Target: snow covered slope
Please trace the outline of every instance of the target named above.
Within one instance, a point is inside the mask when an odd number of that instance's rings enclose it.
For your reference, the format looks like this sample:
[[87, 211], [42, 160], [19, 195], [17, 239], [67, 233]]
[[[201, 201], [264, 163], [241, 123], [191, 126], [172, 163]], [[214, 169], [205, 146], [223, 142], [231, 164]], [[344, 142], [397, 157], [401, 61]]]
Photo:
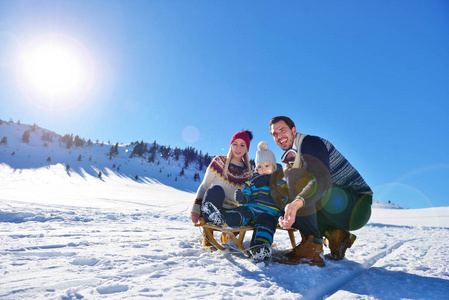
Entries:
[[[16, 154], [21, 160], [10, 162], [12, 141], [8, 139], [8, 148], [0, 145], [0, 299], [142, 299], [153, 298], [186, 299], [237, 299], [242, 298], [273, 299], [446, 299], [449, 292], [449, 207], [423, 209], [399, 209], [383, 204], [375, 204], [369, 224], [355, 233], [358, 239], [341, 262], [326, 261], [326, 267], [320, 268], [303, 265], [291, 266], [274, 263], [254, 265], [236, 250], [208, 252], [201, 247], [201, 232], [190, 222], [189, 211], [195, 194], [160, 183], [160, 178], [141, 175], [137, 182], [132, 176], [138, 171], [137, 164], [122, 172], [108, 166], [108, 159], [88, 169], [88, 163], [76, 165], [78, 152], [72, 149], [72, 167], [67, 171], [65, 163], [45, 163], [48, 153], [43, 153], [44, 162], [29, 158], [21, 146], [16, 144]], [[285, 249], [290, 246], [286, 232], [278, 232], [275, 237], [276, 249]], [[104, 173], [100, 179], [96, 174], [100, 169]], [[19, 167], [21, 161], [26, 167]]]
[[[177, 160], [174, 154], [174, 149], [170, 149], [170, 154], [168, 158], [162, 157], [161, 145], [157, 145], [154, 162], [148, 162], [150, 155], [148, 151], [141, 156], [137, 155], [131, 156], [137, 143], [127, 144], [107, 143], [96, 141], [87, 140], [72, 134], [61, 135], [35, 125], [29, 125], [0, 120], [0, 140], [6, 139], [6, 143], [0, 143], [0, 163], [4, 163], [15, 169], [30, 169], [53, 166], [60, 164], [65, 167], [69, 176], [75, 173], [82, 176], [89, 174], [97, 177], [99, 173], [106, 174], [114, 173], [121, 177], [127, 177], [135, 180], [156, 181], [187, 191], [196, 191], [202, 178], [204, 172], [207, 165], [201, 169], [197, 160], [185, 167], [185, 157], [182, 153]], [[117, 155], [110, 155], [111, 149], [117, 145]], [[24, 135], [28, 131], [29, 140], [24, 143]], [[196, 173], [200, 175], [199, 180], [193, 180]], [[150, 148], [154, 142], [145, 144]], [[72, 140], [69, 146], [68, 139]], [[208, 156], [200, 154], [201, 157]], [[181, 171], [185, 174], [180, 175]], [[168, 148], [170, 146], [162, 146]]]

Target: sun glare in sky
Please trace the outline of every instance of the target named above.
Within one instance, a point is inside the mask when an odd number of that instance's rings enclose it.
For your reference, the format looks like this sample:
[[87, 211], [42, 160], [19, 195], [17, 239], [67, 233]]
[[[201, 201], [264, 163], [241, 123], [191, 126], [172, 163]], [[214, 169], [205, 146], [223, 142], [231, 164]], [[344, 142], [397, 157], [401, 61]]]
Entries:
[[22, 49], [19, 59], [20, 63], [18, 67], [18, 80], [21, 91], [30, 102], [42, 108], [50, 110], [62, 110], [70, 108], [76, 105], [82, 101], [90, 91], [92, 84], [92, 77], [93, 69], [89, 53], [85, 47], [77, 41], [67, 36], [56, 34], [44, 36], [32, 41]]

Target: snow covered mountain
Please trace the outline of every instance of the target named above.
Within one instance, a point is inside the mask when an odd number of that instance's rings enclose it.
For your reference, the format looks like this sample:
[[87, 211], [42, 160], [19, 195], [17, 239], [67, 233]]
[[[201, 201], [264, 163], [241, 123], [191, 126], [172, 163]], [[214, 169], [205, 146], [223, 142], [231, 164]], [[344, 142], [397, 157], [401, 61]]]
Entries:
[[61, 135], [35, 125], [29, 125], [0, 120], [0, 163], [5, 163], [15, 169], [25, 169], [47, 167], [59, 164], [66, 169], [68, 174], [75, 172], [81, 174], [85, 173], [92, 176], [107, 175], [111, 173], [143, 181], [156, 181], [186, 191], [196, 191], [200, 183], [211, 157], [192, 148], [182, 149], [172, 149], [167, 146], [159, 145], [154, 142], [150, 143], [139, 141], [128, 144], [123, 144], [86, 140], [76, 135], [70, 134]]
[[[69, 177], [71, 173], [86, 174], [96, 177], [105, 176], [114, 173], [118, 176], [132, 178], [140, 182], [155, 181], [181, 190], [195, 192], [203, 177], [206, 168], [212, 157], [194, 149], [171, 149], [166, 146], [141, 141], [128, 144], [123, 144], [86, 140], [76, 135], [70, 134], [62, 135], [35, 125], [22, 124], [18, 122], [0, 120], [0, 163], [4, 163], [15, 169], [32, 169], [59, 165], [67, 171], [65, 175]], [[396, 205], [375, 200], [375, 206], [385, 208], [402, 208]], [[151, 147], [156, 147], [154, 159], [151, 158]], [[193, 156], [186, 167], [186, 155]], [[136, 151], [138, 147], [146, 148], [144, 150]], [[177, 150], [180, 153], [178, 157], [174, 154]], [[116, 148], [116, 153], [110, 154]]]
[[[181, 157], [178, 162], [162, 159], [148, 164], [148, 157], [130, 157], [135, 145], [118, 145], [118, 155], [108, 158], [115, 145], [94, 142], [89, 146], [67, 148], [66, 144], [58, 142], [56, 133], [46, 147], [40, 137], [47, 131], [36, 127], [34, 133], [29, 126], [3, 122], [0, 126], [0, 139], [7, 135], [7, 141], [0, 146], [0, 299], [139, 299], [156, 298], [179, 299], [409, 299], [446, 299], [449, 291], [449, 207], [422, 209], [399, 209], [387, 203], [374, 203], [371, 220], [366, 226], [354, 232], [358, 238], [341, 262], [326, 261], [326, 267], [321, 268], [305, 265], [291, 266], [274, 263], [253, 264], [231, 245], [226, 251], [207, 252], [201, 245], [201, 231], [191, 223], [189, 213], [198, 181], [193, 180], [195, 173], [202, 175], [198, 165], [192, 164], [185, 168], [185, 176], [178, 176], [185, 165]], [[288, 235], [282, 231], [275, 234], [275, 251], [290, 248]], [[23, 134], [30, 129], [29, 143], [22, 143]], [[250, 244], [248, 236], [243, 244]]]

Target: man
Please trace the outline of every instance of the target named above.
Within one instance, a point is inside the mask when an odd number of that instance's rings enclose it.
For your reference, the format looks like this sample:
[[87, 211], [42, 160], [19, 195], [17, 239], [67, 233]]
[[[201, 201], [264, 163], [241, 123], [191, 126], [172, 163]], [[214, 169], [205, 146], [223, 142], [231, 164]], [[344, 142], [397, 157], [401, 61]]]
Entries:
[[367, 223], [371, 215], [372, 191], [358, 172], [332, 144], [323, 138], [298, 133], [294, 123], [290, 118], [283, 116], [277, 116], [270, 121], [270, 131], [276, 144], [285, 151], [281, 159], [285, 166], [284, 171], [288, 189], [287, 203], [280, 201], [277, 194], [273, 197], [284, 210], [284, 217], [279, 218], [281, 225], [287, 229], [291, 227], [299, 229], [303, 237], [302, 242], [277, 260], [282, 263], [293, 264], [307, 263], [311, 265], [324, 266], [323, 253], [323, 237], [327, 237], [331, 253], [325, 257], [332, 260], [340, 260], [344, 258], [346, 250], [351, 247], [356, 237], [348, 231], [360, 229]]

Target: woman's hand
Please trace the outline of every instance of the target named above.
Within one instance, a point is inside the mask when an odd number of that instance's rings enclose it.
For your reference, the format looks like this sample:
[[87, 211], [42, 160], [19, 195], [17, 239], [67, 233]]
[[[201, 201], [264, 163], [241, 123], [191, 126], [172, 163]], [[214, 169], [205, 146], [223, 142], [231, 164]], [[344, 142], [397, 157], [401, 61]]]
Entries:
[[196, 224], [198, 222], [200, 215], [199, 213], [195, 212], [191, 212], [191, 218], [192, 222]]
[[284, 217], [281, 216], [279, 219], [279, 223], [282, 227], [289, 230], [294, 223], [296, 218], [296, 214], [298, 210], [304, 206], [304, 201], [301, 199], [297, 199], [292, 202], [287, 205], [286, 204], [285, 210]]

